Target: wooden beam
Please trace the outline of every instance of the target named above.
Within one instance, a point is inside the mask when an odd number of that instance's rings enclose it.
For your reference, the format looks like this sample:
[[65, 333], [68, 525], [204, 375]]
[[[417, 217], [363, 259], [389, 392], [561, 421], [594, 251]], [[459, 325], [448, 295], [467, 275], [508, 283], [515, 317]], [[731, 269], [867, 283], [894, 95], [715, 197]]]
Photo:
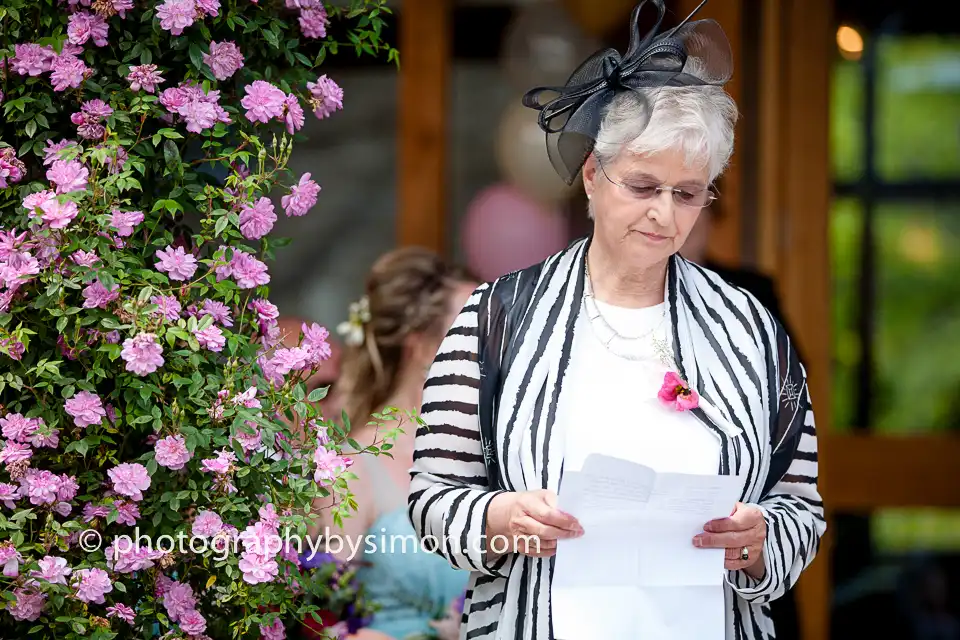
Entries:
[[[780, 133], [781, 144], [772, 152], [780, 157], [779, 175], [782, 200], [777, 212], [783, 225], [780, 230], [779, 286], [784, 302], [784, 310], [796, 334], [794, 338], [804, 354], [819, 433], [824, 436], [820, 450], [829, 461], [831, 442], [829, 438], [831, 395], [831, 280], [828, 231], [831, 202], [831, 185], [829, 139], [829, 101], [833, 24], [832, 1], [782, 0], [781, 36], [787, 44], [783, 52]], [[797, 586], [798, 606], [802, 617], [804, 639], [811, 640], [829, 638], [832, 588], [830, 551], [832, 535], [829, 531], [818, 558], [810, 565]], [[833, 498], [829, 488], [831, 467], [827, 466], [819, 472], [823, 488], [821, 492], [830, 517]]]
[[[713, 225], [707, 251], [708, 257], [721, 264], [735, 268], [742, 264], [742, 210], [743, 174], [736, 150], [728, 168], [719, 181], [720, 198], [717, 203], [723, 214]], [[743, 64], [743, 0], [715, 0], [706, 4], [693, 19], [711, 18], [720, 24], [731, 45], [733, 56], [733, 78], [724, 88], [738, 104], [742, 102], [744, 77]], [[678, 20], [687, 16], [700, 4], [701, 0], [676, 0], [672, 9]], [[739, 142], [744, 126], [742, 118], [737, 124], [736, 137]]]
[[404, 0], [398, 19], [400, 62], [398, 108], [398, 194], [397, 233], [399, 246], [420, 245], [446, 255], [447, 163], [448, 99], [451, 48], [452, 0]]
[[824, 439], [820, 461], [824, 492], [833, 512], [865, 514], [883, 507], [929, 507], [960, 508], [960, 475], [956, 471], [957, 462], [960, 458], [960, 437], [951, 434], [919, 436], [913, 435], [827, 434]]

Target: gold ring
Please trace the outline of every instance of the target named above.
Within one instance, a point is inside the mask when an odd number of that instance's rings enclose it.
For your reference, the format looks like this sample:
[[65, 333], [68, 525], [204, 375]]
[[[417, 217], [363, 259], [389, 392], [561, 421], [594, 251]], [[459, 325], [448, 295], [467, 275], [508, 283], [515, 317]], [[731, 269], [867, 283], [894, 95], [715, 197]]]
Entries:
[[744, 546], [741, 550], [740, 555], [740, 559], [743, 561], [748, 561], [749, 559], [749, 550], [747, 546]]

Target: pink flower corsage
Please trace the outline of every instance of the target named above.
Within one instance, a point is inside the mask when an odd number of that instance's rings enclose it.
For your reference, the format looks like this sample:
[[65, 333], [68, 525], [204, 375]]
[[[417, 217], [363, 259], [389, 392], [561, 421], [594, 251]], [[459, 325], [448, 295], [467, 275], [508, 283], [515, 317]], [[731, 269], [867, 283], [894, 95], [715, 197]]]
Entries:
[[658, 398], [667, 405], [678, 411], [683, 411], [696, 408], [699, 404], [699, 397], [696, 391], [690, 388], [685, 381], [672, 371], [665, 373], [663, 384], [658, 394]]

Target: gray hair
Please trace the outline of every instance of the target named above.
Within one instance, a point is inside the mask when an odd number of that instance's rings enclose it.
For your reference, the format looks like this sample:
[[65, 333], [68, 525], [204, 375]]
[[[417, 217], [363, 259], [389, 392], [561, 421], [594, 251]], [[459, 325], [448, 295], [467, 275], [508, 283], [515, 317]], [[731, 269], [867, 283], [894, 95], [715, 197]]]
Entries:
[[[638, 154], [646, 155], [672, 150], [682, 151], [688, 166], [707, 167], [710, 182], [717, 178], [727, 166], [733, 152], [734, 128], [738, 115], [736, 104], [721, 86], [712, 85], [673, 87], [669, 86], [656, 90], [643, 89], [638, 92], [628, 91], [617, 95], [603, 113], [601, 125], [594, 150], [601, 163], [609, 165], [623, 149]], [[644, 127], [649, 111], [648, 102], [654, 105], [648, 124]]]

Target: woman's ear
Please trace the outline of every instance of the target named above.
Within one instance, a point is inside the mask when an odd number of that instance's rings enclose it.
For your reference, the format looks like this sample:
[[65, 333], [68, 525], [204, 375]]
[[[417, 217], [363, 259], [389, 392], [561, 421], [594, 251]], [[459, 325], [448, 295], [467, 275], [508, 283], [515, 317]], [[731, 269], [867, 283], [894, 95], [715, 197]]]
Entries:
[[591, 198], [595, 185], [595, 181], [597, 176], [598, 162], [594, 154], [591, 153], [587, 158], [583, 166], [582, 175], [585, 193], [588, 199]]

